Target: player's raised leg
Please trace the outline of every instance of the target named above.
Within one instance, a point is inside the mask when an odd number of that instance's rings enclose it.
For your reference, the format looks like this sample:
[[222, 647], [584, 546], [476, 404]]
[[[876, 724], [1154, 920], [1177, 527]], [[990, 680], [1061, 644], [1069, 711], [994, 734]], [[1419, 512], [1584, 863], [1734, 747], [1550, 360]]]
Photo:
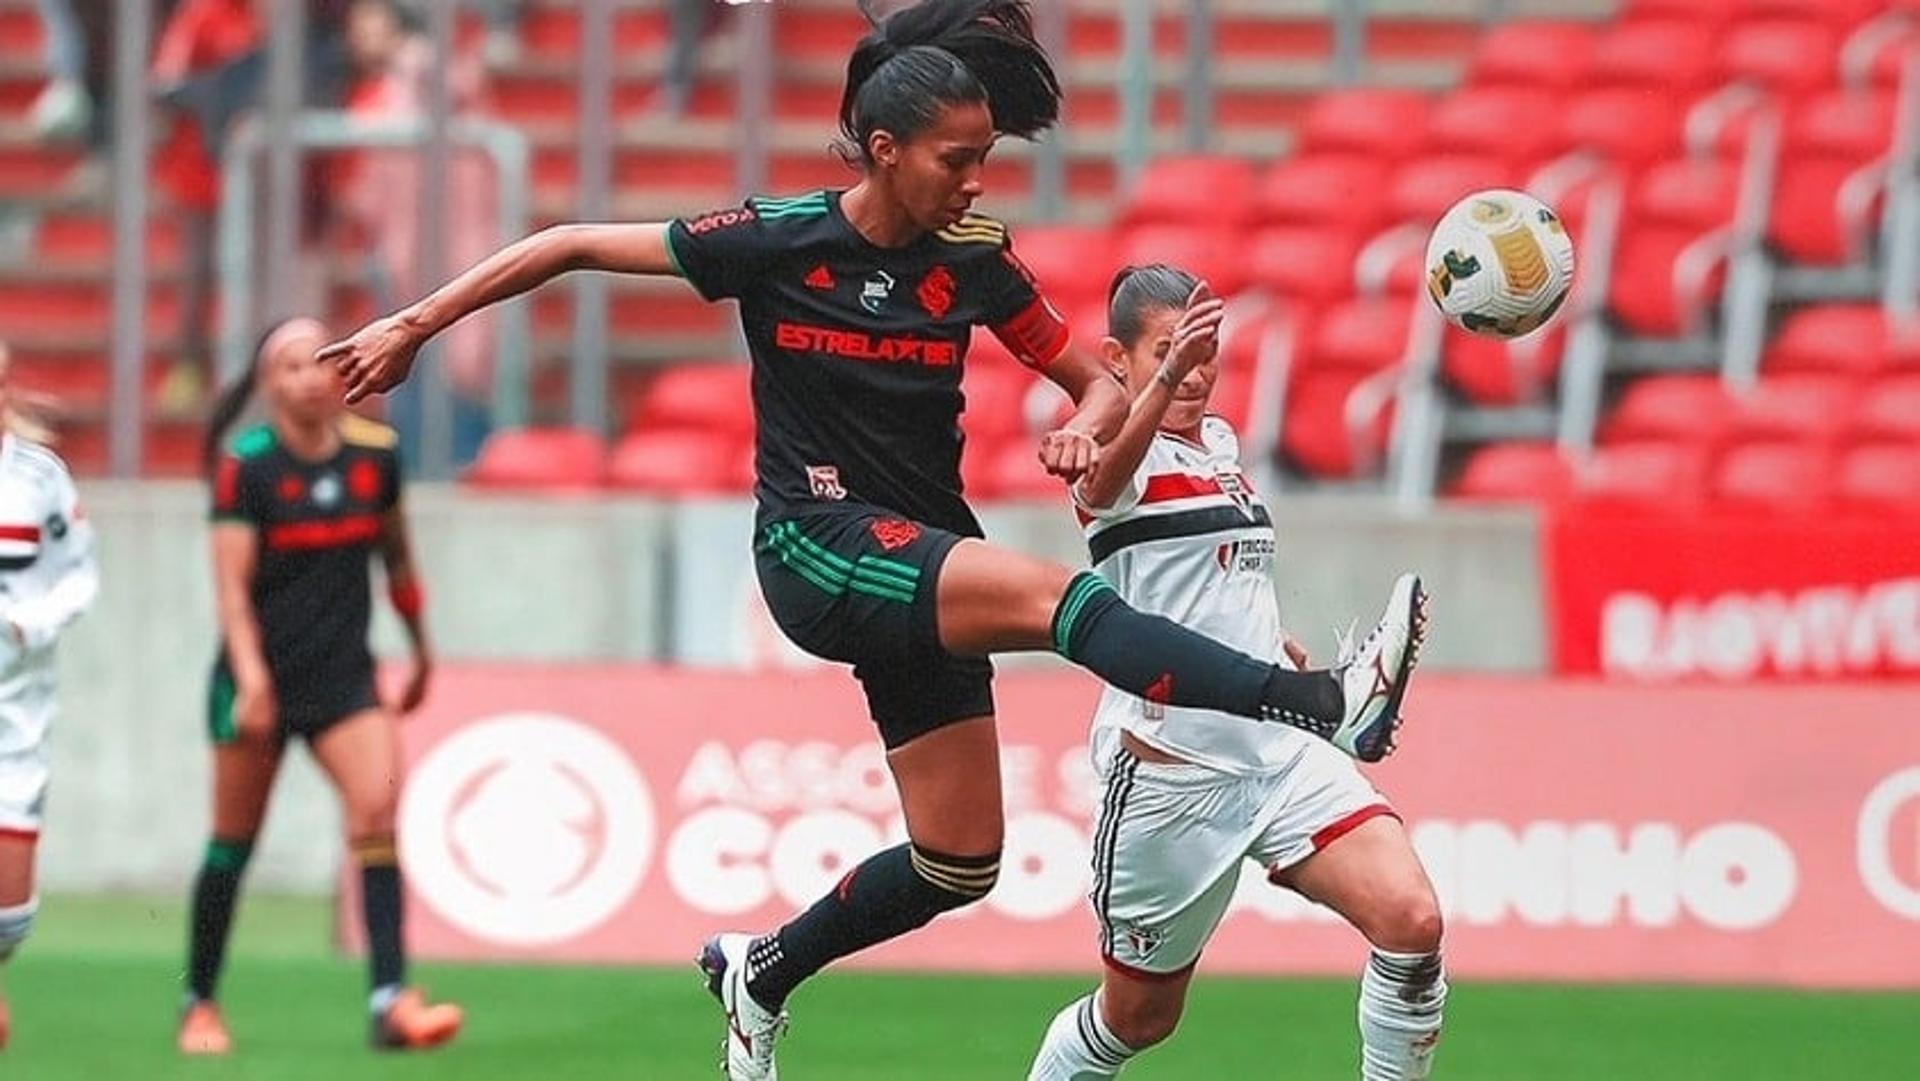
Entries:
[[[177, 1038], [178, 1050], [188, 1055], [222, 1055], [231, 1051], [231, 1038], [218, 1007], [216, 995], [242, 879], [264, 816], [281, 758], [282, 745], [277, 739], [239, 736], [216, 715], [214, 727], [216, 742], [213, 753], [213, 795], [212, 832], [192, 891], [186, 997]], [[221, 697], [216, 686], [213, 706], [218, 711]]]
[[405, 960], [402, 936], [402, 884], [394, 831], [401, 774], [397, 732], [391, 715], [379, 708], [356, 713], [313, 738], [313, 752], [340, 795], [349, 846], [359, 867], [363, 916], [369, 949], [369, 1001], [371, 1041], [376, 1048], [399, 1050], [434, 1047], [455, 1037], [464, 1021], [458, 1006], [427, 1003], [420, 991], [405, 986]]
[[[786, 997], [803, 981], [833, 961], [922, 927], [936, 916], [985, 898], [997, 879], [1003, 834], [998, 747], [993, 717], [977, 716], [937, 727], [888, 750], [888, 762], [900, 795], [910, 841], [875, 855], [849, 872], [828, 894], [778, 931], [755, 939], [742, 935], [721, 935], [707, 944], [700, 963], [729, 1016], [727, 1075], [735, 1081], [774, 1079], [773, 1044], [784, 1030]], [[886, 711], [890, 698], [884, 685], [871, 679], [867, 685], [877, 712]], [[927, 677], [937, 686], [922, 688], [929, 704], [956, 700], [941, 693], [942, 672]]]
[[1337, 669], [1297, 672], [1251, 657], [1126, 603], [1104, 578], [969, 539], [954, 548], [939, 579], [939, 634], [946, 649], [959, 655], [1050, 649], [1121, 689], [1162, 704], [1209, 709], [1291, 725], [1321, 735], [1362, 760], [1377, 760], [1388, 754], [1397, 710], [1425, 635], [1425, 594], [1416, 576], [1402, 575], [1378, 624], [1357, 649], [1348, 652]]
[[1369, 818], [1300, 863], [1280, 873], [1277, 881], [1343, 915], [1374, 947], [1360, 984], [1358, 1014], [1362, 1048], [1362, 1077], [1367, 1081], [1415, 1081], [1429, 1077], [1448, 990], [1441, 958], [1442, 920], [1433, 888], [1399, 820], [1385, 814]]

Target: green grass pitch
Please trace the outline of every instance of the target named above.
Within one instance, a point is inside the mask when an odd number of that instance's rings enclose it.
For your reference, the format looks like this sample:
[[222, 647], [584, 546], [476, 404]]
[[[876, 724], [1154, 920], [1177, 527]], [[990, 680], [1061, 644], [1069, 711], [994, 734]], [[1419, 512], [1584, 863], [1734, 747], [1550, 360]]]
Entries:
[[[362, 967], [326, 950], [324, 905], [254, 897], [244, 904], [222, 997], [238, 1048], [226, 1061], [184, 1061], [171, 1050], [183, 937], [181, 903], [54, 897], [43, 906], [40, 930], [3, 975], [16, 1019], [14, 1046], [0, 1054], [0, 1078], [30, 1081], [437, 1079], [712, 1079], [717, 1074], [718, 1015], [691, 970], [421, 965], [415, 975], [434, 992], [468, 1007], [469, 1029], [452, 1047], [417, 1057], [379, 1056], [365, 1048]], [[1920, 1060], [1920, 994], [1815, 994], [1775, 991], [1486, 985], [1469, 982], [1455, 986], [1436, 1076], [1444, 1081], [1779, 1081], [1912, 1077]], [[1049, 1016], [1088, 984], [1089, 976], [1010, 979], [830, 973], [795, 997], [795, 1028], [782, 1047], [783, 1075], [793, 1081], [1017, 1081]], [[1127, 1071], [1134, 1079], [1353, 1078], [1358, 1073], [1352, 1033], [1353, 992], [1349, 982], [1208, 979], [1202, 974], [1179, 1035]]]

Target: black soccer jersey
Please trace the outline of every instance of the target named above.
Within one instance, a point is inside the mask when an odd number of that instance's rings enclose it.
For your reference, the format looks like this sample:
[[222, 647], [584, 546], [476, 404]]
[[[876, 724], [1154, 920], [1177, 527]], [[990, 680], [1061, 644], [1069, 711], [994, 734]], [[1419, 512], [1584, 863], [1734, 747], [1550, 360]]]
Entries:
[[350, 415], [341, 422], [342, 445], [328, 460], [312, 462], [293, 456], [264, 424], [238, 435], [218, 465], [214, 481], [212, 516], [217, 521], [241, 521], [256, 528], [258, 557], [251, 592], [266, 661], [282, 698], [306, 698], [295, 690], [371, 678], [372, 661], [367, 639], [371, 608], [370, 560], [381, 533], [383, 515], [399, 502], [401, 482], [392, 430]]
[[981, 529], [961, 497], [961, 371], [973, 326], [989, 326], [1028, 365], [1042, 369], [1066, 350], [1068, 330], [1014, 254], [1004, 225], [977, 214], [896, 250], [872, 245], [844, 218], [838, 191], [822, 191], [789, 199], [751, 198], [743, 206], [670, 223], [667, 243], [679, 270], [706, 299], [736, 298], [753, 365], [753, 397], [758, 429], [756, 498], [771, 517], [821, 501], [856, 500], [953, 532], [977, 536]]

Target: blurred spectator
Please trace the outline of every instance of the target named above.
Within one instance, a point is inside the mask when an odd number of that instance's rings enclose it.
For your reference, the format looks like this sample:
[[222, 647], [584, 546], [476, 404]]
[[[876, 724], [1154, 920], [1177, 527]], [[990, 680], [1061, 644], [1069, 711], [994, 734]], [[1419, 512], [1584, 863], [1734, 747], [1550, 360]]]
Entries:
[[211, 374], [213, 227], [219, 199], [218, 146], [231, 119], [257, 98], [261, 78], [263, 22], [253, 0], [180, 0], [161, 30], [151, 68], [151, 81], [160, 100], [173, 108], [169, 132], [153, 163], [154, 182], [172, 199], [181, 216], [184, 267], [180, 291], [180, 347], [162, 390], [162, 409], [179, 412], [198, 404]]
[[87, 86], [88, 64], [87, 37], [73, 0], [35, 0], [45, 31], [45, 61], [50, 79], [31, 107], [30, 122], [34, 133], [41, 138], [76, 138], [88, 133], [93, 125], [94, 97]]
[[700, 49], [707, 36], [719, 25], [722, 4], [714, 0], [669, 0], [669, 14], [671, 42], [661, 101], [661, 109], [668, 117], [677, 118], [684, 114], [690, 103], [698, 73], [698, 64]]
[[520, 23], [525, 0], [470, 0], [480, 12], [487, 26], [484, 51], [486, 62], [493, 66], [505, 66], [518, 60], [521, 54]]
[[[340, 201], [342, 210], [372, 243], [387, 307], [410, 301], [433, 284], [419, 274], [422, 155], [412, 150], [384, 150], [359, 153], [347, 173]], [[417, 119], [426, 114], [435, 66], [433, 47], [410, 12], [394, 0], [353, 0], [347, 20], [347, 47], [357, 78], [347, 103], [355, 117], [375, 122]], [[497, 189], [488, 159], [477, 151], [459, 150], [451, 156], [448, 174], [435, 202], [445, 215], [447, 247], [440, 264], [448, 270], [469, 265], [488, 255], [501, 242]], [[492, 320], [484, 316], [464, 321], [444, 336], [444, 370], [454, 391], [456, 459], [469, 460], [486, 434], [492, 375]], [[455, 56], [446, 68], [452, 116], [483, 115], [487, 108], [483, 70], [476, 56]], [[407, 416], [394, 417], [405, 437], [418, 431]], [[393, 407], [402, 414], [413, 407], [404, 395]]]

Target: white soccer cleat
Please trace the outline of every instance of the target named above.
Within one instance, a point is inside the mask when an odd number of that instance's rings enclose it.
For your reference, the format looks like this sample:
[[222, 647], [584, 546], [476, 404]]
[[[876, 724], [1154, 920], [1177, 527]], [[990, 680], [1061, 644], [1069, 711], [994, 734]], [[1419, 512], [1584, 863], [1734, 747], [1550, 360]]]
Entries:
[[1384, 614], [1366, 638], [1356, 648], [1348, 635], [1341, 635], [1339, 656], [1332, 670], [1342, 685], [1344, 707], [1341, 722], [1328, 738], [1334, 745], [1361, 761], [1377, 762], [1392, 753], [1405, 688], [1417, 661], [1428, 628], [1427, 595], [1417, 575], [1403, 574], [1396, 580]]
[[724, 933], [707, 940], [697, 961], [706, 978], [708, 989], [723, 1006], [727, 1023], [723, 1070], [728, 1081], [777, 1081], [774, 1046], [789, 1024], [785, 1011], [770, 1011], [754, 1000], [746, 991], [746, 959], [753, 937], [742, 933]]

